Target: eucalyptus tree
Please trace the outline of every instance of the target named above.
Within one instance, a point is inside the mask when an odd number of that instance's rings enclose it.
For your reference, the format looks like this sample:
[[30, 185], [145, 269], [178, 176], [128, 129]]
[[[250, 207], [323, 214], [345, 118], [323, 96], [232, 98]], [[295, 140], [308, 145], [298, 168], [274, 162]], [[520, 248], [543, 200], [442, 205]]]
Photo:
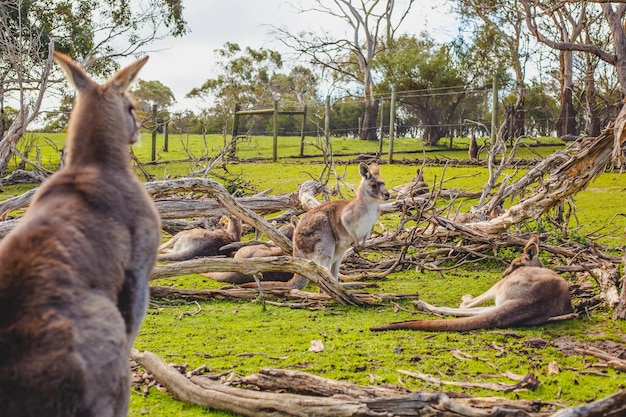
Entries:
[[[551, 2], [520, 0], [525, 12], [527, 26], [539, 42], [559, 51], [576, 51], [592, 55], [613, 67], [621, 89], [621, 96], [626, 95], [626, 32], [624, 26], [625, 22], [626, 6], [623, 1], [615, 5], [609, 2], [583, 2], [565, 1], [556, 3]], [[579, 36], [573, 39], [565, 40], [550, 35], [540, 23], [557, 12], [564, 14], [576, 7], [584, 7], [587, 17], [584, 21], [584, 36]], [[614, 120], [622, 104], [616, 101], [609, 110]], [[594, 71], [599, 63], [587, 57], [588, 69]]]
[[151, 0], [140, 2], [131, 2], [120, 0], [99, 1], [95, 0], [74, 0], [70, 2], [62, 0], [29, 1], [25, 0], [0, 0], [0, 108], [7, 104], [19, 110], [17, 115], [0, 140], [0, 174], [6, 170], [10, 158], [17, 148], [17, 143], [27, 128], [39, 115], [44, 94], [48, 97], [67, 95], [67, 89], [62, 89], [63, 77], [56, 77], [57, 70], [52, 67], [51, 50], [59, 50], [79, 61], [93, 74], [105, 76], [117, 68], [113, 59], [141, 53], [155, 40], [168, 36], [182, 36], [186, 31], [186, 23], [182, 16], [183, 8], [181, 0]]
[[[533, 2], [534, 15], [529, 26], [530, 30], [539, 40], [549, 38], [561, 44], [581, 42], [583, 33], [590, 22], [597, 18], [585, 2], [569, 3], [563, 3], [556, 8], [553, 1]], [[576, 124], [576, 111], [573, 100], [574, 82], [574, 55], [572, 49], [557, 49], [559, 57], [560, 106], [561, 110], [555, 126], [558, 136], [579, 133]], [[525, 10], [530, 12], [529, 2], [523, 1]], [[539, 19], [537, 13], [541, 15]]]
[[[331, 71], [337, 81], [343, 82], [351, 93], [364, 96], [364, 110], [360, 135], [361, 139], [373, 140], [377, 138], [377, 129], [378, 101], [374, 96], [375, 82], [373, 67], [376, 56], [383, 51], [394, 38], [396, 31], [405, 19], [415, 0], [405, 0], [400, 11], [396, 12], [396, 0], [315, 0], [310, 8], [304, 8], [300, 2], [297, 6], [302, 13], [322, 14], [335, 18], [342, 28], [346, 28], [348, 32], [342, 35], [326, 30], [322, 32], [305, 31], [298, 33], [291, 33], [285, 28], [276, 28], [277, 35], [283, 43], [298, 53], [310, 59], [313, 63]], [[349, 87], [355, 84], [359, 87], [357, 91]]]
[[513, 70], [515, 81], [515, 88], [516, 100], [514, 104], [505, 107], [506, 113], [506, 120], [502, 123], [500, 134], [503, 139], [511, 138], [524, 135], [524, 117], [525, 109], [524, 104], [526, 76], [526, 65], [531, 52], [526, 38], [525, 17], [523, 10], [519, 5], [517, 0], [457, 0], [459, 15], [472, 22], [477, 19], [491, 31], [497, 34], [492, 39], [506, 47], [507, 53], [499, 57], [503, 63], [492, 63], [496, 68], [504, 64]]
[[452, 136], [454, 129], [463, 124], [464, 119], [475, 121], [484, 120], [487, 109], [485, 97], [490, 95], [485, 88], [484, 77], [479, 76], [474, 70], [474, 65], [466, 60], [472, 55], [466, 50], [467, 46], [460, 38], [447, 44], [439, 44], [423, 33], [419, 38], [407, 35], [401, 36], [393, 42], [393, 46], [377, 57], [375, 68], [382, 78], [376, 91], [381, 95], [390, 93], [391, 86], [395, 86], [398, 104], [405, 118], [413, 120], [414, 127], [420, 131], [422, 137], [431, 145], [436, 145], [441, 138]]
[[215, 51], [217, 59], [215, 64], [216, 76], [208, 79], [200, 86], [192, 89], [186, 97], [198, 97], [208, 99], [214, 104], [209, 110], [211, 116], [221, 121], [223, 135], [227, 133], [236, 105], [242, 110], [248, 110], [256, 107], [273, 105], [275, 97], [270, 87], [272, 78], [283, 66], [282, 56], [278, 52], [264, 48], [256, 49], [248, 47], [243, 49], [236, 43], [227, 42], [223, 48]]
[[[137, 103], [137, 113], [138, 119], [142, 122], [142, 126], [151, 129], [156, 128], [159, 132], [163, 132], [165, 123], [170, 119], [169, 109], [176, 101], [173, 93], [171, 89], [163, 84], [159, 81], [148, 81], [139, 79], [135, 88], [131, 91]], [[157, 121], [153, 120], [153, 106], [156, 106], [157, 114], [156, 113]]]

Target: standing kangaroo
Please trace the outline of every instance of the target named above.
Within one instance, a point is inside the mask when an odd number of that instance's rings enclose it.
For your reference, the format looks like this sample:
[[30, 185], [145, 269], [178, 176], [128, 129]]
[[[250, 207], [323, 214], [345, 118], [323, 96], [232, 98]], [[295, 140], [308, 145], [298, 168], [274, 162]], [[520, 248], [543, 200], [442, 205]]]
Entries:
[[157, 261], [182, 261], [204, 256], [214, 256], [224, 254], [219, 249], [224, 246], [241, 240], [242, 226], [240, 219], [233, 217], [228, 217], [228, 224], [226, 228], [220, 227], [215, 230], [209, 230], [201, 228], [197, 228], [181, 231], [169, 240], [158, 248], [159, 255], [157, 257]]
[[153, 268], [160, 237], [160, 219], [152, 200], [130, 166], [129, 146], [139, 138], [133, 103], [127, 91], [148, 58], [143, 58], [121, 70], [103, 84], [97, 84], [75, 63], [63, 54], [55, 52], [53, 57], [77, 92], [67, 134], [65, 166], [43, 183], [17, 227], [0, 242], [0, 414], [14, 417], [43, 417], [126, 416], [130, 391], [129, 353], [146, 311], [149, 295], [148, 278]]
[[[369, 167], [364, 163], [360, 163], [359, 168], [361, 179], [354, 200], [336, 200], [323, 203], [305, 213], [298, 222], [293, 238], [293, 256], [312, 260], [318, 264], [328, 268], [338, 282], [339, 268], [345, 252], [351, 247], [359, 248], [364, 244], [380, 214], [380, 202], [389, 199], [390, 193], [386, 188], [384, 180], [379, 176], [379, 166], [373, 162]], [[277, 283], [263, 282], [263, 288], [292, 288], [301, 289], [308, 283], [308, 279], [295, 274], [288, 283]]]
[[[572, 313], [571, 297], [568, 284], [564, 279], [553, 271], [545, 268], [538, 258], [539, 241], [537, 235], [532, 235], [526, 245], [522, 257], [513, 260], [503, 274], [503, 278], [483, 294], [475, 298], [465, 299], [459, 308], [434, 307], [422, 301], [417, 303], [418, 308], [437, 314], [461, 316], [467, 316], [454, 319], [417, 320], [394, 323], [384, 326], [372, 328], [371, 331], [394, 330], [459, 331], [533, 325], [543, 324], [553, 318]], [[495, 300], [495, 306], [485, 307], [475, 307], [489, 300]]]

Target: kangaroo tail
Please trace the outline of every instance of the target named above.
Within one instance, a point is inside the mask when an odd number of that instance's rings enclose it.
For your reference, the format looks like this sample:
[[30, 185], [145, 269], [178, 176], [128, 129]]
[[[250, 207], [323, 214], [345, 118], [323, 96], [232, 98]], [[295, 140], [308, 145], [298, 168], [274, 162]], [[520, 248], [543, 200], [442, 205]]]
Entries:
[[509, 302], [504, 305], [500, 306], [496, 309], [473, 316], [459, 318], [449, 319], [417, 320], [392, 323], [384, 326], [374, 327], [369, 330], [373, 331], [400, 330], [444, 331], [463, 331], [480, 329], [499, 328], [527, 324], [528, 320], [532, 315], [533, 311], [524, 312], [517, 302]]

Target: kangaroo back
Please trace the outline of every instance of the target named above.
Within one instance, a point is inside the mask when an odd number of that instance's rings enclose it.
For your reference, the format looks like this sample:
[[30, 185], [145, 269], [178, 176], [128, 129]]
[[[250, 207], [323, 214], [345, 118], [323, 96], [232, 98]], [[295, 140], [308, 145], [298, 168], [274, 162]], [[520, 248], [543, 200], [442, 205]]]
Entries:
[[133, 103], [126, 91], [148, 58], [141, 59], [120, 71], [103, 84], [96, 83], [77, 65], [63, 54], [55, 53], [54, 58], [77, 91], [68, 129], [64, 168], [43, 183], [17, 227], [0, 242], [0, 394], [0, 407], [3, 415], [64, 417], [85, 416], [126, 416], [130, 391], [129, 352], [146, 310], [148, 298], [148, 278], [153, 268], [160, 235], [160, 220], [152, 200], [130, 166], [129, 145], [139, 137]]
[[180, 232], [167, 242], [158, 247], [160, 252], [166, 249], [171, 249], [171, 251], [162, 253], [157, 256], [157, 261], [182, 261], [205, 256], [215, 256], [225, 254], [219, 249], [229, 244], [240, 241], [242, 232], [242, 225], [240, 219], [233, 217], [228, 217], [228, 223], [226, 228], [220, 228], [213, 230], [207, 230], [202, 228], [198, 228], [187, 230]]

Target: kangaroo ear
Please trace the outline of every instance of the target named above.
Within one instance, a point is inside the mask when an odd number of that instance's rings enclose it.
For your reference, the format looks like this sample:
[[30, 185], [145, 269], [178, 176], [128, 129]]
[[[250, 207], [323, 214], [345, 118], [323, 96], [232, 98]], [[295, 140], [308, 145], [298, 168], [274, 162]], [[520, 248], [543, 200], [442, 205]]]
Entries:
[[120, 92], [125, 92], [133, 82], [136, 78], [139, 72], [148, 60], [149, 56], [145, 56], [139, 59], [132, 64], [119, 71], [112, 77], [110, 81], [113, 86]]
[[379, 175], [379, 165], [376, 163], [372, 163], [369, 168], [369, 172], [373, 175]]
[[526, 259], [531, 260], [537, 258], [539, 249], [539, 240], [537, 235], [533, 234], [529, 239], [524, 249], [524, 255]]
[[82, 91], [94, 85], [95, 83], [86, 73], [83, 69], [79, 66], [70, 58], [66, 55], [60, 52], [54, 51], [53, 56], [54, 61], [61, 67], [67, 79], [78, 91]]
[[365, 163], [360, 163], [359, 166], [359, 171], [361, 176], [366, 179], [369, 179], [371, 175], [370, 173], [370, 169], [368, 167]]

